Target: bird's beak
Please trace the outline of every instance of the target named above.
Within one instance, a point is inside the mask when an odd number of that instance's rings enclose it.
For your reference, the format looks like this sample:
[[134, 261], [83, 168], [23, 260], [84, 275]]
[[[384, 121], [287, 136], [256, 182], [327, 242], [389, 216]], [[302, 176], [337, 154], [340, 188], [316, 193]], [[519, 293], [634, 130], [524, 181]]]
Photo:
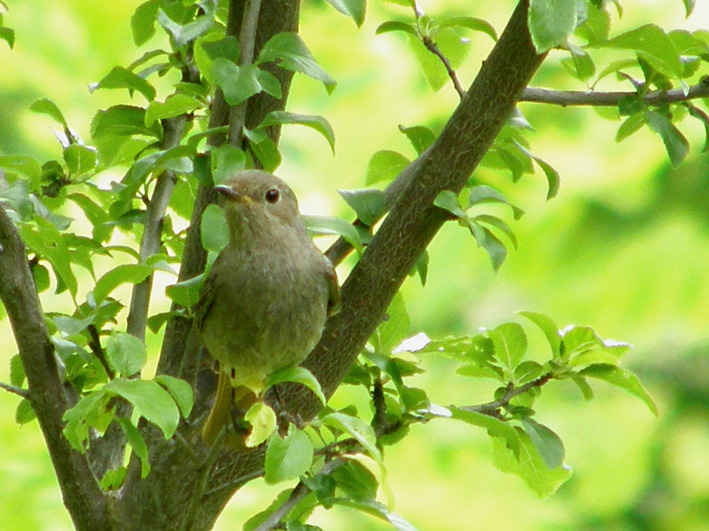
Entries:
[[215, 185], [214, 190], [224, 196], [230, 201], [235, 201], [243, 203], [246, 202], [247, 196], [242, 195], [231, 187], [226, 185]]

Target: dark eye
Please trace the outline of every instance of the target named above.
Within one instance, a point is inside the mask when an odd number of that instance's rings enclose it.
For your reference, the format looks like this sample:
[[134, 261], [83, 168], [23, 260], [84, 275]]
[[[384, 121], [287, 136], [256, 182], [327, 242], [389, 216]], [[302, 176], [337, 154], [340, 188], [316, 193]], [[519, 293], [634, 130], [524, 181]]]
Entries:
[[269, 189], [265, 194], [265, 198], [268, 203], [277, 203], [280, 198], [280, 193], [278, 189], [272, 188], [274, 189]]

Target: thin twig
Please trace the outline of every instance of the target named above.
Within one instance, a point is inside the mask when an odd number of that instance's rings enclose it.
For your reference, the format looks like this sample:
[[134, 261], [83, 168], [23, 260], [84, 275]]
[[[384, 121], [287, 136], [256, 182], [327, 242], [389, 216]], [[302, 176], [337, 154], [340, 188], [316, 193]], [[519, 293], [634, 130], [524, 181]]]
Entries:
[[222, 441], [226, 434], [226, 427], [220, 431], [209, 450], [207, 457], [199, 469], [200, 475], [192, 495], [189, 508], [182, 523], [181, 530], [188, 531], [192, 528], [198, 513], [206, 487], [210, 479], [210, 473], [219, 451]]
[[[241, 50], [239, 61], [241, 67], [247, 66], [252, 64], [259, 16], [261, 5], [261, 0], [247, 0], [244, 12], [239, 39], [240, 50]], [[240, 148], [243, 136], [243, 129], [245, 125], [246, 107], [246, 101], [245, 101], [231, 108], [229, 124], [229, 140], [230, 144]]]
[[[630, 97], [637, 97], [639, 93], [626, 91], [608, 92], [580, 91], [558, 91], [540, 88], [527, 87], [523, 92], [518, 101], [523, 102], [543, 103], [564, 106], [617, 106], [622, 99]], [[659, 105], [682, 102], [709, 96], [709, 78], [705, 77], [697, 84], [685, 89], [679, 88], [666, 91], [655, 91], [649, 92], [642, 97], [643, 102], [649, 105]]]
[[463, 99], [466, 93], [459, 81], [456, 73], [447, 57], [442, 52], [431, 38], [427, 36], [422, 36], [422, 42], [429, 51], [438, 57], [444, 66], [460, 98]]
[[195, 451], [181, 433], [177, 432], [174, 435], [175, 439], [185, 451], [191, 460], [196, 464], [201, 464], [201, 461]]
[[261, 477], [264, 473], [264, 469], [261, 469], [235, 479], [229, 482], [204, 493], [202, 499], [204, 500], [214, 495], [226, 490], [230, 491], [235, 489], [241, 486], [254, 479]]
[[508, 406], [511, 400], [517, 396], [525, 393], [534, 388], [538, 388], [543, 386], [553, 378], [553, 373], [549, 372], [536, 379], [529, 382], [519, 387], [515, 387], [512, 383], [508, 384], [507, 388], [504, 394], [500, 399], [479, 405], [465, 406], [458, 408], [468, 411], [476, 412], [495, 417], [500, 417], [500, 409]]
[[87, 328], [91, 338], [88, 344], [92, 351], [103, 367], [111, 381], [115, 378], [115, 373], [108, 363], [107, 357], [101, 345], [99, 332], [95, 324], [90, 324]]
[[[163, 232], [163, 222], [174, 188], [177, 178], [175, 172], [168, 170], [162, 172], [158, 175], [152, 195], [147, 203], [145, 224], [139, 251], [141, 263], [160, 251]], [[153, 281], [152, 271], [143, 281], [133, 286], [129, 311], [127, 319], [127, 332], [144, 342], [145, 340], [150, 300]], [[187, 113], [178, 116], [161, 120], [164, 132], [160, 149], [167, 150], [180, 145], [188, 117]], [[182, 82], [195, 83], [199, 81], [199, 71], [186, 65], [182, 70]], [[187, 53], [191, 56], [191, 46]]]
[[17, 395], [28, 400], [31, 400], [29, 391], [0, 381], [0, 388], [1, 388], [9, 392]]

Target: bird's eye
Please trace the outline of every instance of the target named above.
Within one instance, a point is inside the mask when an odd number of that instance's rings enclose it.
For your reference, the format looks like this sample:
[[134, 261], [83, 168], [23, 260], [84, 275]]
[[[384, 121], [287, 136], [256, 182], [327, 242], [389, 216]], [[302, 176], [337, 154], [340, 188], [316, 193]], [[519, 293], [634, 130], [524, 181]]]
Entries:
[[278, 202], [280, 198], [280, 194], [278, 189], [272, 188], [274, 189], [269, 189], [265, 194], [265, 198], [268, 203], [273, 203], [271, 204]]

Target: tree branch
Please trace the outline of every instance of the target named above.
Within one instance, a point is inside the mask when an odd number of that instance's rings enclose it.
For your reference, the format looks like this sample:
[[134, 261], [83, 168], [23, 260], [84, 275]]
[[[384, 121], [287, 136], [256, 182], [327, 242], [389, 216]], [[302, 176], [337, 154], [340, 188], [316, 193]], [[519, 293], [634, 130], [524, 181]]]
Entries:
[[459, 81], [456, 73], [447, 57], [442, 52], [432, 39], [430, 37], [424, 36], [421, 41], [428, 50], [439, 58], [446, 70], [448, 75], [452, 82], [456, 91], [461, 99], [465, 97], [465, 91]]
[[[148, 204], [140, 248], [140, 257], [141, 263], [160, 251], [163, 231], [163, 219], [166, 213], [176, 181], [175, 172], [167, 170], [162, 172], [157, 178], [155, 187], [151, 198]], [[130, 307], [127, 322], [127, 332], [144, 342], [146, 330], [153, 279], [152, 273], [141, 282], [133, 286]], [[176, 117], [163, 120], [162, 123], [164, 132], [161, 144], [161, 149], [166, 150], [178, 146], [181, 141], [187, 119], [187, 115], [181, 115]], [[195, 83], [199, 81], [199, 72], [193, 68], [185, 67], [182, 72], [182, 81], [186, 82]]]
[[25, 399], [31, 399], [31, 395], [30, 395], [29, 391], [23, 389], [19, 387], [5, 383], [0, 381], [0, 388], [4, 390], [17, 395]]
[[550, 372], [519, 387], [515, 387], [512, 383], [508, 384], [507, 388], [504, 394], [500, 399], [482, 404], [460, 407], [460, 409], [476, 412], [495, 417], [500, 417], [499, 409], [507, 407], [512, 399], [529, 391], [532, 389], [544, 386], [547, 383], [553, 378], [553, 373]]
[[[259, 16], [261, 5], [261, 0], [246, 0], [246, 4], [244, 10], [243, 20], [241, 26], [239, 40], [240, 50], [239, 65], [243, 67], [252, 64]], [[236, 147], [240, 147], [242, 143], [247, 104], [247, 100], [235, 106], [231, 109], [229, 121], [229, 142]]]
[[[558, 91], [540, 88], [529, 87], [524, 90], [519, 100], [521, 102], [543, 103], [564, 106], [617, 106], [623, 98], [638, 97], [638, 93], [625, 91], [611, 92], [576, 91]], [[688, 101], [694, 99], [709, 97], [709, 77], [705, 77], [697, 84], [685, 89], [674, 89], [666, 91], [655, 91], [645, 94], [642, 98], [643, 102], [652, 106]]]
[[62, 416], [70, 405], [64, 390], [52, 343], [45, 325], [43, 312], [28, 263], [24, 244], [4, 205], [0, 203], [0, 299], [4, 305], [11, 324], [28, 382], [29, 396], [47, 445], [59, 482], [66, 505], [78, 530], [105, 529], [106, 499], [90, 468], [87, 458], [72, 449], [63, 434]]

